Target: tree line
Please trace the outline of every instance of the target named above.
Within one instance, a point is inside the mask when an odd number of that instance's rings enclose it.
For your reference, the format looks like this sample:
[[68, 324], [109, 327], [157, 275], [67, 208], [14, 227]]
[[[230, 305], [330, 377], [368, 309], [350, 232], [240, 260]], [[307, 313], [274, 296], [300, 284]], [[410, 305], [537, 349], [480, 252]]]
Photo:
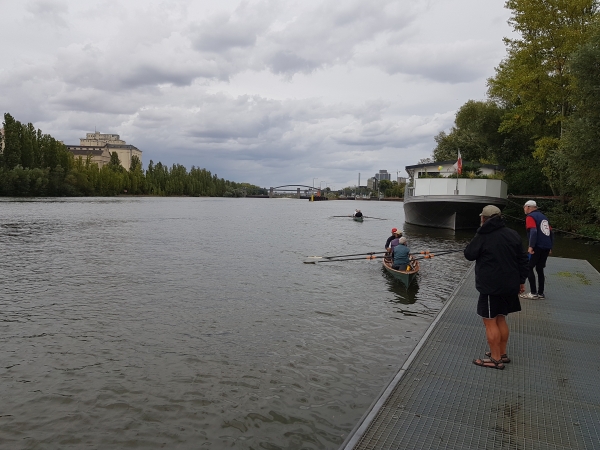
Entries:
[[175, 163], [172, 167], [150, 161], [147, 170], [143, 171], [141, 162], [137, 156], [132, 157], [130, 170], [126, 170], [121, 166], [117, 152], [113, 152], [109, 163], [100, 168], [89, 156], [85, 160], [81, 157], [75, 158], [63, 143], [37, 129], [30, 122], [26, 125], [14, 119], [9, 113], [5, 113], [0, 145], [0, 196], [111, 196], [121, 194], [138, 195], [240, 197], [248, 195], [266, 195], [266, 189], [247, 183], [237, 183], [220, 178], [206, 169], [193, 167], [188, 171], [186, 167]]
[[459, 149], [463, 160], [502, 165], [506, 168], [505, 179], [512, 194], [559, 196], [563, 202], [547, 204], [549, 212], [564, 229], [579, 229], [591, 226], [598, 230], [600, 225], [600, 25], [597, 0], [507, 0], [504, 6], [512, 11], [509, 23], [519, 37], [503, 39], [508, 52], [487, 82], [487, 98], [483, 101], [470, 100], [457, 111], [454, 124], [449, 133], [441, 132], [435, 137], [436, 145], [432, 158], [435, 162], [455, 159]]

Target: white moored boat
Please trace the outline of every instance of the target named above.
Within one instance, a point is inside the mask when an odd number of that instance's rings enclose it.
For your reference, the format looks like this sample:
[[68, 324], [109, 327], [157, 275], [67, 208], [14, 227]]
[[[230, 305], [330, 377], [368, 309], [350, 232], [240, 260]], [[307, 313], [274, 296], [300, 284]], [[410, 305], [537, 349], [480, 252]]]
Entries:
[[[455, 174], [454, 161], [447, 161], [415, 165], [406, 167], [410, 180], [405, 192], [404, 202], [405, 222], [411, 224], [440, 228], [457, 229], [477, 228], [480, 223], [479, 215], [485, 205], [494, 205], [502, 209], [507, 205], [507, 184], [503, 180], [487, 178], [448, 178]], [[480, 165], [481, 175], [491, 175], [502, 171], [502, 167], [495, 165]]]

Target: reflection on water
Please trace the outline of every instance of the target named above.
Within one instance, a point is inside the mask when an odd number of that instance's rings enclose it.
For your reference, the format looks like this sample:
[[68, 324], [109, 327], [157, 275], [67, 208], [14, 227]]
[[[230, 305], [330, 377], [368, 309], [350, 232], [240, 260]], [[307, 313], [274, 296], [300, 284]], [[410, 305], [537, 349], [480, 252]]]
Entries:
[[394, 303], [398, 303], [407, 305], [414, 304], [417, 300], [419, 289], [419, 274], [417, 274], [415, 278], [408, 288], [406, 286], [403, 282], [397, 279], [384, 268], [382, 266], [382, 275], [387, 284], [387, 289], [395, 296], [388, 301]]

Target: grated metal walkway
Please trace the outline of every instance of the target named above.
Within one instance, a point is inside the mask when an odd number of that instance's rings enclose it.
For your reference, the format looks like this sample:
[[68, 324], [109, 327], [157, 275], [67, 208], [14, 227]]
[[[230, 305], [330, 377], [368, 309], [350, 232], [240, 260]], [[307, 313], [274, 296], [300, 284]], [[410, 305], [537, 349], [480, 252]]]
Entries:
[[475, 311], [478, 294], [475, 287], [473, 266], [457, 287], [454, 293], [402, 368], [342, 445], [343, 450], [477, 449], [600, 449], [600, 275], [587, 261], [549, 257], [546, 269], [546, 300], [521, 300], [522, 311], [509, 316], [508, 321], [511, 333], [507, 352], [512, 361], [503, 371], [472, 365], [472, 359], [483, 357], [487, 349], [483, 323]]

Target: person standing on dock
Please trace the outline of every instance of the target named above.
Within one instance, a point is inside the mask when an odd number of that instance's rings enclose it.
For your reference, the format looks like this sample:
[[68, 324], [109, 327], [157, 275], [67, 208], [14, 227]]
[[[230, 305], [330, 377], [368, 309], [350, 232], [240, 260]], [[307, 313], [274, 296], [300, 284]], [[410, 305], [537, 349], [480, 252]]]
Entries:
[[[553, 242], [554, 234], [546, 216], [538, 210], [535, 200], [528, 200], [523, 207], [526, 215], [526, 227], [529, 244], [528, 250], [529, 256], [529, 270], [528, 277], [530, 288], [530, 292], [521, 294], [520, 297], [526, 299], [544, 299], [545, 276], [544, 271], [547, 259], [553, 246]], [[537, 272], [539, 285], [536, 289], [536, 279], [534, 269]]]
[[486, 331], [486, 336], [490, 350], [486, 355], [489, 359], [476, 359], [472, 362], [479, 366], [500, 369], [504, 369], [504, 364], [511, 362], [506, 351], [509, 335], [509, 329], [506, 319], [507, 315], [521, 310], [519, 294], [524, 292], [528, 272], [527, 255], [523, 248], [520, 235], [516, 231], [506, 227], [499, 208], [492, 205], [485, 206], [480, 216], [481, 225], [472, 241], [468, 244], [464, 251], [465, 258], [470, 261], [476, 261], [475, 269], [476, 289], [480, 293], [476, 313], [482, 317]]

